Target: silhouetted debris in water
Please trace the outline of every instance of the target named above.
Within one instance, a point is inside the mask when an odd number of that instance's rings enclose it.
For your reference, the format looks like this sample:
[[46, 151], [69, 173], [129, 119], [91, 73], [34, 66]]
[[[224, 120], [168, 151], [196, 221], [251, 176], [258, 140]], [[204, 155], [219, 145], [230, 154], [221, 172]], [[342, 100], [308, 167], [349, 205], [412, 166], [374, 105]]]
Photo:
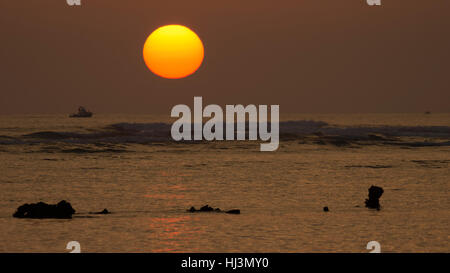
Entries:
[[327, 206], [323, 208], [324, 213], [325, 212], [329, 212], [329, 208]]
[[105, 208], [103, 211], [99, 212], [91, 212], [88, 214], [108, 214], [112, 213], [110, 212]]
[[19, 207], [12, 217], [21, 218], [36, 218], [40, 219], [47, 218], [51, 218], [70, 219], [75, 212], [70, 203], [63, 200], [58, 203], [59, 204], [53, 205], [47, 204], [43, 202], [36, 203], [30, 204], [25, 204]]
[[380, 187], [374, 186], [372, 185], [369, 189], [369, 199], [366, 199], [365, 202], [366, 207], [379, 210], [381, 206], [380, 207], [379, 199], [382, 195], [384, 192], [384, 190]]
[[240, 214], [240, 210], [236, 209], [225, 211], [223, 211], [219, 208], [215, 208], [215, 209], [209, 206], [210, 205], [206, 205], [202, 207], [198, 210], [194, 208], [196, 207], [192, 207], [188, 210], [187, 211], [192, 213], [197, 212], [219, 212], [231, 214]]
[[240, 214], [240, 210], [238, 209], [234, 209], [232, 210], [227, 211], [224, 213], [233, 214]]

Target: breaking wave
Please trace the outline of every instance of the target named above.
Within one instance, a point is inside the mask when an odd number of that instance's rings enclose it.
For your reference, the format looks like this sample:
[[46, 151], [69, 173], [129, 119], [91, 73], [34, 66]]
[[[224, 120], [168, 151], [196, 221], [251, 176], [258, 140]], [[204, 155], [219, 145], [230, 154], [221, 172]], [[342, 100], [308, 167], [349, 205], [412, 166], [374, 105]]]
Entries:
[[[292, 121], [280, 122], [280, 141], [292, 141], [299, 140], [299, 143], [323, 145], [345, 146], [371, 144], [395, 145], [413, 147], [444, 146], [450, 146], [450, 126], [334, 126], [322, 121], [303, 120], [301, 121]], [[162, 123], [116, 123], [94, 131], [84, 132], [64, 132], [44, 131], [27, 134], [16, 137], [6, 136], [0, 136], [0, 145], [15, 144], [52, 143], [92, 144], [101, 143], [126, 144], [130, 143], [147, 144], [173, 141], [170, 132], [172, 124]], [[99, 152], [97, 151], [89, 151], [67, 150], [68, 153]]]

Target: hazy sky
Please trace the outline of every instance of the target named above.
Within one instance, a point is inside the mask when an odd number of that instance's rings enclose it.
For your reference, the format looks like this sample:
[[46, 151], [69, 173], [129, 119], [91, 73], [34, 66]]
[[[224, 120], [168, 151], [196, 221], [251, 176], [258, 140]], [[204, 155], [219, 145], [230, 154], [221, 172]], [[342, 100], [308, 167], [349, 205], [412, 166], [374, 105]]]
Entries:
[[[153, 0], [82, 0], [82, 7], [69, 7], [64, 0], [0, 0], [1, 61], [0, 66], [0, 113], [71, 113], [82, 104], [97, 113], [170, 113], [172, 106], [182, 103], [192, 105], [194, 96], [203, 96], [204, 104], [280, 104], [280, 112], [307, 112], [311, 113], [350, 112], [450, 112], [450, 0], [382, 0], [382, 7], [369, 7], [364, 0], [270, 0]], [[192, 76], [179, 80], [168, 80], [157, 77], [148, 70], [142, 58], [142, 47], [149, 34], [159, 26], [176, 23], [188, 26], [199, 35], [205, 45], [205, 59], [200, 69]]]

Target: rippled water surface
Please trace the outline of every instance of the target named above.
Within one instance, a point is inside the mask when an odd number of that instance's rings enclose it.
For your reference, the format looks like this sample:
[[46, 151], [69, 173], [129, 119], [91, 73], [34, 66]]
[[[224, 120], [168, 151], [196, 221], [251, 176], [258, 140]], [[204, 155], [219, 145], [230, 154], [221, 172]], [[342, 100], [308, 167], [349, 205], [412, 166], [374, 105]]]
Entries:
[[[450, 194], [450, 114], [308, 115], [282, 116], [280, 148], [275, 152], [260, 152], [258, 142], [172, 143], [169, 138], [170, 119], [160, 116], [99, 115], [91, 119], [69, 119], [65, 116], [0, 116], [0, 252], [66, 252], [67, 241], [80, 241], [82, 252], [366, 252], [367, 241], [379, 241], [383, 252], [449, 252]], [[55, 220], [16, 219], [11, 216], [20, 204], [41, 201], [53, 204], [63, 199], [69, 201], [77, 211], [72, 220]], [[385, 191], [381, 199], [382, 209], [378, 211], [365, 208], [364, 203], [370, 185], [382, 186]], [[241, 215], [212, 213], [195, 215], [185, 211], [192, 206], [199, 207], [206, 204], [224, 209], [241, 209]], [[104, 207], [111, 211], [110, 215], [89, 215], [90, 211], [101, 211]], [[323, 213], [323, 206], [328, 206], [331, 212]]]

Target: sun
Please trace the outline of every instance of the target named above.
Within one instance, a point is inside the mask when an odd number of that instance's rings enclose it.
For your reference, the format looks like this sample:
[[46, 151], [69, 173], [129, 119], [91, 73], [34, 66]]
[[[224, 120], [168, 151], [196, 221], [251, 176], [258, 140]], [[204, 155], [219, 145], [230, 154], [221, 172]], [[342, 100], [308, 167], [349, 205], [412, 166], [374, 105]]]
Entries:
[[171, 79], [178, 79], [186, 77], [194, 73], [199, 68], [203, 61], [204, 57], [204, 49], [202, 41], [194, 31], [182, 25], [166, 25], [159, 28], [152, 32], [145, 42], [143, 50], [143, 58], [148, 68], [155, 74], [161, 77]]

